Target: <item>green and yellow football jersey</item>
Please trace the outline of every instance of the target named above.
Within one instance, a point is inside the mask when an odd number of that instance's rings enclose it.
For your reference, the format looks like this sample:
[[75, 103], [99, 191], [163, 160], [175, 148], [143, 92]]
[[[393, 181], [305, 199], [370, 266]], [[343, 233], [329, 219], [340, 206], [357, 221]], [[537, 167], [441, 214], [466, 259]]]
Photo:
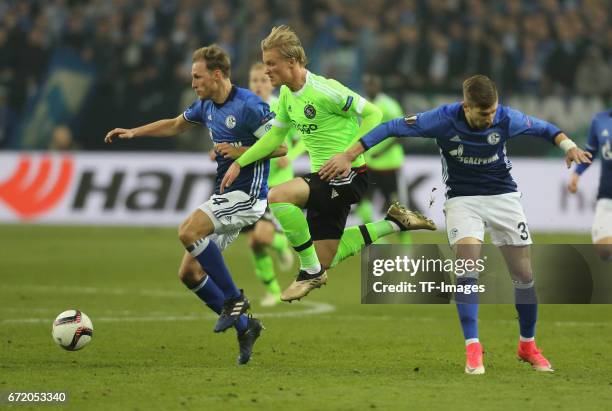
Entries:
[[[308, 71], [305, 84], [300, 90], [293, 92], [286, 86], [281, 86], [278, 104], [276, 108], [276, 124], [282, 127], [291, 127], [297, 131], [303, 142], [310, 157], [312, 172], [317, 172], [327, 160], [336, 154], [343, 152], [353, 141], [357, 135], [359, 127], [358, 118], [366, 104], [366, 100], [337, 81], [316, 75]], [[352, 164], [354, 168], [365, 164], [365, 158], [361, 154]]]

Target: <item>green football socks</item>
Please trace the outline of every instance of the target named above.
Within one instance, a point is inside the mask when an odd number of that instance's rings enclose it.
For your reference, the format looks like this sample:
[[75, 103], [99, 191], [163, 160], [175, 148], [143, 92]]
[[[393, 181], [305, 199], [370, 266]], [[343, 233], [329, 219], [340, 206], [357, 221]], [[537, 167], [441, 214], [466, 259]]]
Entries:
[[265, 252], [258, 253], [253, 253], [253, 260], [255, 267], [255, 272], [257, 277], [264, 285], [269, 293], [276, 295], [280, 295], [281, 292], [280, 287], [275, 274], [273, 261], [270, 255]]
[[309, 230], [307, 221], [301, 209], [293, 204], [289, 203], [270, 203], [269, 206], [273, 214], [280, 224], [289, 242], [298, 254], [301, 268], [309, 273], [313, 274], [319, 272], [321, 268]]
[[381, 220], [376, 222], [370, 223], [364, 225], [348, 227], [344, 231], [339, 244], [338, 249], [330, 267], [334, 267], [340, 262], [347, 258], [360, 252], [363, 247], [373, 243], [380, 238], [393, 233], [398, 230], [396, 226], [387, 220]]

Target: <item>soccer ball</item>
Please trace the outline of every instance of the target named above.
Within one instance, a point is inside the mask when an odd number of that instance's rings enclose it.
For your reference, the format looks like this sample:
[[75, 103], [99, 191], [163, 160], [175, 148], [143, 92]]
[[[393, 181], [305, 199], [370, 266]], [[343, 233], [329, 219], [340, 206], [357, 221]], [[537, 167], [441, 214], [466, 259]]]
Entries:
[[84, 313], [77, 310], [68, 310], [59, 314], [53, 322], [52, 332], [53, 340], [60, 346], [66, 350], [71, 351], [75, 351], [81, 349], [91, 341], [93, 334], [93, 325], [89, 317]]

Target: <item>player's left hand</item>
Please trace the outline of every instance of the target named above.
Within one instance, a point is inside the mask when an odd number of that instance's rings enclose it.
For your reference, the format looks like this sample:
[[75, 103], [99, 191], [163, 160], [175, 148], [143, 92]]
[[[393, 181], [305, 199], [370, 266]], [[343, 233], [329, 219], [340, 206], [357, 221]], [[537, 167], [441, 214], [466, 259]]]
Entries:
[[352, 162], [349, 157], [346, 153], [341, 153], [335, 155], [326, 162], [318, 172], [322, 180], [328, 181], [337, 177], [345, 177], [349, 174], [351, 167]]
[[570, 168], [572, 163], [579, 164], [585, 163], [586, 164], [591, 164], [591, 160], [592, 156], [590, 152], [585, 151], [577, 147], [575, 147], [569, 150], [568, 150], [565, 157], [565, 161], [567, 168]]
[[220, 194], [224, 193], [224, 189], [232, 184], [240, 174], [241, 168], [237, 162], [233, 162], [228, 169], [225, 174], [220, 184]]
[[224, 142], [215, 144], [215, 150], [226, 159], [232, 159], [234, 160], [238, 158], [246, 151], [246, 147], [236, 147], [226, 142]]

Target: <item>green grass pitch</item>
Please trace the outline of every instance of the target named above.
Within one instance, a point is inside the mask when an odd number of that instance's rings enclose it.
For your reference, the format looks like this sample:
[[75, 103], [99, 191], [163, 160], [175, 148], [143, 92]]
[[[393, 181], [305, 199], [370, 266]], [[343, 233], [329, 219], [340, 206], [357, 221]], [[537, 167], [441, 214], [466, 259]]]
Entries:
[[[542, 305], [537, 340], [557, 371], [552, 374], [538, 374], [515, 358], [518, 328], [513, 305], [487, 305], [480, 308], [480, 328], [487, 372], [481, 376], [465, 376], [463, 342], [454, 306], [398, 305], [365, 306], [360, 304], [359, 258], [351, 258], [330, 272], [330, 283], [301, 302], [263, 309], [254, 303], [254, 313], [261, 316], [266, 327], [249, 366], [236, 366], [237, 346], [233, 329], [219, 336], [212, 332], [214, 321], [205, 306], [180, 284], [176, 274], [182, 251], [174, 229], [62, 227], [2, 225], [0, 231], [0, 392], [23, 391], [67, 391], [68, 403], [61, 406], [46, 405], [44, 409], [131, 410], [277, 410], [498, 409], [609, 409], [612, 399], [612, 306]], [[91, 316], [95, 329], [92, 343], [80, 352], [65, 352], [53, 343], [50, 332], [52, 319], [61, 311], [76, 307]], [[238, 283], [255, 303], [264, 292], [255, 278], [243, 237], [224, 253]], [[540, 235], [535, 242], [589, 243], [588, 235]], [[440, 234], [414, 235], [416, 243], [445, 242]], [[290, 282], [294, 272], [278, 274], [283, 285]], [[39, 409], [41, 405], [20, 405], [14, 409]]]

